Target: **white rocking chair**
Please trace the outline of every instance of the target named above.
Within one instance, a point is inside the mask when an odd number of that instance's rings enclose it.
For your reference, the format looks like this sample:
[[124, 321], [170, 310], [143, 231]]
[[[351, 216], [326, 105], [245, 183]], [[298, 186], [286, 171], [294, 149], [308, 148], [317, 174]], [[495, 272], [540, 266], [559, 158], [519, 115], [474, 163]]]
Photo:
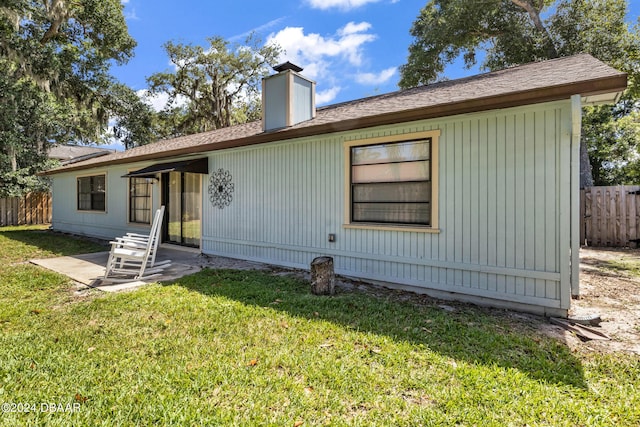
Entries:
[[112, 246], [105, 270], [103, 281], [120, 282], [126, 282], [134, 280], [143, 280], [160, 276], [165, 268], [171, 266], [171, 261], [167, 260], [159, 262], [155, 261], [160, 238], [160, 233], [165, 207], [161, 206], [155, 213], [151, 229], [149, 235], [129, 233], [110, 242]]

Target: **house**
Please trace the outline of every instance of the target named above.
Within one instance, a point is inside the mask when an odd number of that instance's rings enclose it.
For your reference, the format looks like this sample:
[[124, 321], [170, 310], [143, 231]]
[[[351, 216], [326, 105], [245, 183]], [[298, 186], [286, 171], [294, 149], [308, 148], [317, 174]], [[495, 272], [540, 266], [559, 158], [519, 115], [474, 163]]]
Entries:
[[58, 160], [63, 165], [65, 165], [82, 161], [95, 157], [106, 155], [115, 152], [116, 150], [98, 147], [81, 145], [59, 144], [54, 144], [48, 149], [48, 158]]
[[319, 108], [314, 105], [315, 84], [291, 64], [284, 64], [263, 82], [263, 120], [255, 122], [163, 141], [61, 167], [47, 172], [53, 180], [53, 229], [106, 238], [148, 228], [153, 208], [166, 204], [168, 216], [163, 232], [165, 242], [194, 248], [204, 253], [305, 269], [316, 256], [333, 256], [336, 273], [440, 297], [555, 316], [567, 316], [572, 295], [578, 295], [579, 209], [579, 148], [582, 105], [615, 101], [626, 86], [626, 76], [585, 53]]

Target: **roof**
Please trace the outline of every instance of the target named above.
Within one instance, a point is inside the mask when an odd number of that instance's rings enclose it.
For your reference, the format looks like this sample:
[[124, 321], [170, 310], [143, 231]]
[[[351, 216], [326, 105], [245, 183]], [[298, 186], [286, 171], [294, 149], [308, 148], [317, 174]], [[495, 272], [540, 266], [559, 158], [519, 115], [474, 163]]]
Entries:
[[48, 158], [60, 160], [63, 165], [79, 162], [90, 158], [97, 157], [113, 153], [116, 150], [113, 150], [97, 147], [73, 145], [64, 145], [54, 144], [49, 149], [48, 154]]
[[189, 154], [251, 145], [303, 137], [438, 117], [566, 99], [573, 95], [590, 96], [623, 92], [626, 88], [627, 76], [587, 54], [573, 56], [529, 64], [455, 80], [451, 80], [319, 108], [314, 118], [284, 129], [264, 132], [260, 121], [210, 131], [157, 142], [101, 157], [92, 159], [44, 172], [51, 174], [87, 168], [166, 158]]
[[295, 72], [300, 72], [304, 69], [288, 61], [287, 62], [277, 65], [273, 67], [273, 70], [277, 72], [281, 72], [287, 70], [291, 70]]

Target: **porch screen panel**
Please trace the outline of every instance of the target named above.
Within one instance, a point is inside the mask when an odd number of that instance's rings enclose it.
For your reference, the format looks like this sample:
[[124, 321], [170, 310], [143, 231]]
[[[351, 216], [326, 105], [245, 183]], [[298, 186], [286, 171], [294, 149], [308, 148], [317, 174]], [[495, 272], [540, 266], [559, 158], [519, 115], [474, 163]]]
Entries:
[[409, 225], [431, 225], [431, 139], [425, 140], [351, 147], [351, 222], [356, 222]]
[[167, 224], [168, 228], [167, 233], [169, 241], [181, 244], [182, 240], [182, 184], [181, 173], [177, 172], [169, 172], [168, 194], [167, 197], [168, 208], [167, 217], [168, 217]]
[[201, 233], [201, 175], [192, 173], [184, 173], [184, 191], [183, 196], [184, 200], [183, 213], [183, 243], [192, 246], [199, 246]]

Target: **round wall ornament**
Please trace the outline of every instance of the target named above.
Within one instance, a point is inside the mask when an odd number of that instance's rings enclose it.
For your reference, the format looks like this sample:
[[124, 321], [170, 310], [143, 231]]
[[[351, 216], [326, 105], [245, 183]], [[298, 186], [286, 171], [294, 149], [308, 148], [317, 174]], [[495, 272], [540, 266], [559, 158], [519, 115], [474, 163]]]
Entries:
[[233, 198], [234, 186], [230, 172], [221, 168], [220, 168], [211, 175], [209, 179], [208, 194], [209, 192], [209, 199], [213, 206], [222, 209], [230, 205]]

